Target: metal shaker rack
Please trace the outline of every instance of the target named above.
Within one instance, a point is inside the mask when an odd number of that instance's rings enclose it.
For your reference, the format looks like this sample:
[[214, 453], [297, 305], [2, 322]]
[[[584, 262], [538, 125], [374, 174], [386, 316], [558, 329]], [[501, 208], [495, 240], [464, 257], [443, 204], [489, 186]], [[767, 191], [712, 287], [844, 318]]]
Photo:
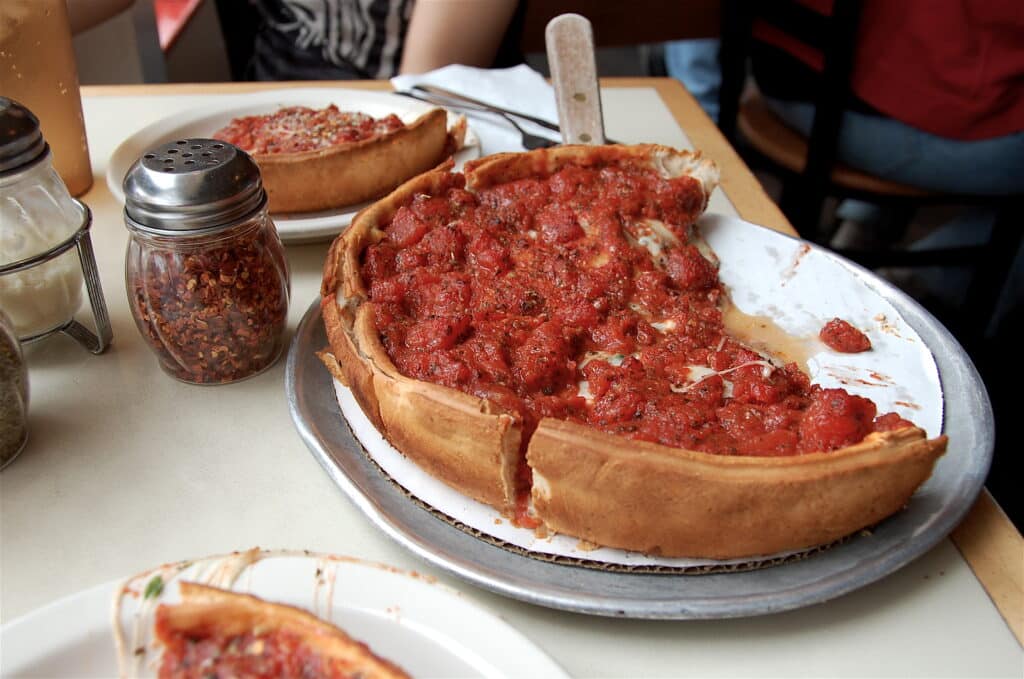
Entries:
[[29, 269], [51, 260], [63, 254], [72, 248], [76, 248], [81, 266], [96, 327], [95, 334], [73, 318], [59, 326], [39, 333], [19, 338], [21, 343], [31, 343], [57, 333], [65, 333], [94, 354], [100, 354], [106, 349], [112, 339], [112, 329], [100, 283], [95, 257], [89, 233], [92, 223], [92, 214], [88, 206], [76, 199], [71, 199], [81, 213], [81, 222], [77, 230], [65, 240], [42, 253], [4, 265], [0, 266], [0, 277]]

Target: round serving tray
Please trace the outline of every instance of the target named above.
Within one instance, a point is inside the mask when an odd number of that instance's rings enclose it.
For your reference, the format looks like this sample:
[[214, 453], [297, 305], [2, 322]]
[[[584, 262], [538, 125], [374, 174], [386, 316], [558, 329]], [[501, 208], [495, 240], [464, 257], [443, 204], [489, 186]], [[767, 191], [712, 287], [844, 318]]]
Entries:
[[914, 300], [868, 271], [814, 245], [809, 247], [832, 259], [884, 297], [919, 334], [935, 357], [945, 397], [944, 430], [951, 442], [930, 479], [916, 492], [907, 508], [870, 530], [801, 560], [752, 571], [700, 574], [611, 572], [536, 559], [484, 541], [438, 517], [413, 500], [371, 461], [351, 432], [339, 408], [331, 377], [314, 353], [328, 346], [317, 299], [306, 313], [291, 344], [286, 369], [286, 391], [292, 418], [303, 440], [331, 478], [368, 518], [388, 535], [431, 564], [483, 588], [533, 604], [594, 615], [657, 619], [707, 619], [759, 615], [798, 608], [832, 599], [883, 578], [931, 549], [961, 521], [981, 490], [990, 465], [994, 443], [994, 422], [987, 392], [970, 359], [950, 333]]

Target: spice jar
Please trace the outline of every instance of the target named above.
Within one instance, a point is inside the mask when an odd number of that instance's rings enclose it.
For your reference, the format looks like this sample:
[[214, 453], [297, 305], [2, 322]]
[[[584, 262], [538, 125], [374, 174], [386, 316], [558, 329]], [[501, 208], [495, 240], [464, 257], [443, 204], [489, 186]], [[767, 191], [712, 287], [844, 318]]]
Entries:
[[26, 444], [28, 435], [27, 420], [28, 396], [28, 381], [27, 368], [11, 320], [0, 309], [0, 469], [2, 469], [19, 454]]
[[257, 166], [247, 154], [230, 144], [210, 139], [180, 139], [154, 147], [133, 164], [125, 178], [125, 221], [130, 234], [126, 257], [126, 278], [130, 309], [140, 331], [156, 354], [164, 371], [182, 381], [199, 384], [230, 383], [269, 368], [282, 353], [290, 292], [289, 274], [280, 238], [267, 211], [267, 201]]
[[[83, 220], [81, 206], [72, 199], [52, 164], [49, 148], [40, 131], [39, 122], [32, 112], [11, 99], [0, 97], [0, 265], [8, 265], [43, 253], [65, 241], [78, 230]], [[16, 334], [23, 339], [34, 338], [67, 324], [82, 304], [83, 275], [75, 251], [71, 249], [35, 266], [0, 276], [0, 305], [11, 319]]]

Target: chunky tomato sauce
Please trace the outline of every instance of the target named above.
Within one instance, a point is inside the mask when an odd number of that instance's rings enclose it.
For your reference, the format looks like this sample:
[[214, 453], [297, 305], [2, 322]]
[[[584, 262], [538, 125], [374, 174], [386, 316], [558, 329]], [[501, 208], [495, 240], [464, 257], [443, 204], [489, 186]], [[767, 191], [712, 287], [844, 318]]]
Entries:
[[819, 334], [819, 338], [829, 347], [838, 352], [845, 353], [858, 353], [870, 350], [871, 346], [869, 338], [862, 332], [843, 319], [833, 318], [823, 327]]
[[157, 610], [156, 634], [165, 646], [158, 675], [162, 679], [244, 678], [249, 679], [304, 679], [310, 677], [329, 679], [342, 679], [358, 676], [347, 670], [342, 661], [322, 659], [295, 634], [279, 630], [228, 636], [212, 633], [192, 636], [169, 628], [164, 607]]
[[874, 403], [844, 391], [813, 386], [795, 364], [778, 365], [727, 336], [722, 321], [723, 290], [714, 263], [687, 241], [689, 228], [703, 209], [700, 185], [690, 177], [667, 179], [655, 172], [626, 166], [571, 167], [546, 178], [513, 181], [473, 194], [463, 189], [460, 175], [441, 196], [419, 195], [396, 212], [381, 241], [365, 249], [360, 266], [385, 349], [401, 373], [491, 400], [521, 418], [528, 438], [540, 417], [553, 417], [583, 423], [620, 436], [724, 455], [790, 455], [834, 449], [858, 442], [871, 432], [908, 425], [896, 415], [877, 417]]
[[299, 106], [283, 108], [272, 114], [232, 119], [228, 126], [214, 133], [213, 138], [231, 143], [250, 153], [259, 154], [291, 153], [317, 150], [360, 141], [392, 132], [405, 126], [394, 113], [380, 119], [358, 112], [340, 111], [334, 104], [322, 109], [315, 109]]

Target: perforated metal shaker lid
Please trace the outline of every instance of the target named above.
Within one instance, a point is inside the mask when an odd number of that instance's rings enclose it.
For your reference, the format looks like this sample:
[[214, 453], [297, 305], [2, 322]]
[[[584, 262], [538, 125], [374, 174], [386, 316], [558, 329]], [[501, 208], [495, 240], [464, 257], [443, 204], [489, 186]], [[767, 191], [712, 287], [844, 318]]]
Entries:
[[172, 140], [150, 148], [131, 167], [122, 182], [126, 198], [125, 217], [129, 228], [162, 235], [193, 235], [199, 232], [211, 232], [229, 227], [264, 207], [266, 199], [258, 167], [248, 154], [227, 142], [202, 138]]
[[14, 100], [0, 96], [0, 174], [19, 169], [34, 162], [47, 153], [48, 147], [41, 133], [38, 119], [30, 110]]

